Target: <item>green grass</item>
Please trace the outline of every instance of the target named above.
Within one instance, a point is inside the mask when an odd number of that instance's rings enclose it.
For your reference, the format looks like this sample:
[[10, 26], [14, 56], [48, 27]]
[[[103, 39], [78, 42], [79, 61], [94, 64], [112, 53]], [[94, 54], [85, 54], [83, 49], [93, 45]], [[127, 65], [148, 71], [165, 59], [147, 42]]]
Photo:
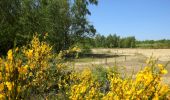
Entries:
[[76, 62], [91, 62], [101, 60], [98, 58], [92, 58], [86, 57], [88, 58], [81, 58], [73, 60]]

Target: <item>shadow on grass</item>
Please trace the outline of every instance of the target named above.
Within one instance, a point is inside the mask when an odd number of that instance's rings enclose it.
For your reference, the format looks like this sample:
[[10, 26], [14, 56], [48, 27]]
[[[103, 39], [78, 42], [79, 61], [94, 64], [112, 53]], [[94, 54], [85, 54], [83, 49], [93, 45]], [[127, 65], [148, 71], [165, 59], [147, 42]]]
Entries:
[[111, 58], [125, 56], [123, 55], [116, 55], [102, 54], [92, 54], [88, 53], [90, 54], [82, 54], [78, 57], [81, 58]]

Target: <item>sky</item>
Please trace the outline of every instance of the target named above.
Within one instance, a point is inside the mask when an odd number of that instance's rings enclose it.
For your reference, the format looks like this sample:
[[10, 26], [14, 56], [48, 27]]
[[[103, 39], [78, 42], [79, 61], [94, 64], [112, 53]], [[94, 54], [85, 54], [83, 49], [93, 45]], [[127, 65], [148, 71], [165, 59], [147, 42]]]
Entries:
[[130, 36], [134, 36], [139, 40], [146, 40], [150, 39], [154, 40], [165, 39], [170, 39], [170, 0], [99, 0], [98, 6], [90, 5], [89, 8], [91, 12], [91, 16], [87, 16], [90, 23], [94, 25], [98, 33], [106, 36], [110, 34], [116, 34], [122, 37]]

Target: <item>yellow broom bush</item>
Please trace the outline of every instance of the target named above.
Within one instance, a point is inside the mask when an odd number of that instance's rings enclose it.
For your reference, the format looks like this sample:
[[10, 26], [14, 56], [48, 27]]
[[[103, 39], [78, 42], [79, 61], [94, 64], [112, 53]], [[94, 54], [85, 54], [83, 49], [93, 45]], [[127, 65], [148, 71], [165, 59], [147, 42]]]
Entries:
[[[91, 100], [95, 99], [110, 100], [137, 100], [150, 99], [154, 100], [165, 99], [170, 99], [170, 89], [168, 85], [162, 82], [162, 75], [167, 73], [167, 71], [162, 64], [157, 64], [159, 65], [151, 66], [147, 66], [142, 70], [138, 72], [135, 76], [135, 78], [123, 77], [120, 76], [122, 75], [118, 73], [114, 73], [108, 69], [107, 77], [108, 83], [109, 81], [107, 92], [105, 92], [101, 91], [101, 82], [93, 77], [93, 74], [91, 70], [87, 69], [85, 70], [81, 73], [76, 75], [77, 77], [78, 78], [73, 77], [73, 79], [77, 79], [75, 83], [71, 86], [70, 93], [70, 97], [69, 98], [73, 100], [79, 100], [84, 99]], [[152, 69], [153, 67], [154, 69], [154, 70]]]
[[[31, 97], [33, 97], [37, 95], [39, 95], [44, 98], [48, 95], [49, 91], [58, 91], [59, 89], [57, 84], [67, 76], [67, 72], [64, 72], [65, 68], [66, 68], [64, 64], [60, 63], [60, 60], [57, 58], [60, 58], [60, 55], [52, 52], [52, 46], [51, 46], [47, 43], [39, 40], [37, 33], [33, 38], [31, 42], [31, 43], [26, 46], [21, 48], [11, 49], [8, 51], [7, 55], [5, 59], [0, 58], [0, 99], [7, 99], [11, 100], [22, 99], [31, 99]], [[69, 49], [73, 52], [75, 50]]]

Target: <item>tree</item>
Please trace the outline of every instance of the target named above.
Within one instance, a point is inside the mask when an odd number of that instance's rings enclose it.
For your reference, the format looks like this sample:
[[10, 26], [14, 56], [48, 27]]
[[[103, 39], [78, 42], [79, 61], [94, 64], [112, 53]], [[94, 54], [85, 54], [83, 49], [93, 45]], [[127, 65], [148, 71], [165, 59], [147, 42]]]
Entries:
[[95, 46], [98, 47], [106, 47], [106, 40], [105, 36], [98, 34], [95, 36]]
[[132, 37], [126, 37], [121, 39], [120, 42], [120, 47], [123, 48], [132, 48], [136, 47], [136, 40], [134, 36], [130, 36]]
[[109, 34], [111, 35], [107, 36], [106, 42], [107, 40], [107, 47], [110, 48], [117, 48], [119, 45], [119, 39], [120, 37], [115, 34], [113, 35]]
[[86, 37], [93, 36], [96, 31], [93, 26], [94, 25], [89, 24], [88, 20], [87, 20], [86, 16], [91, 14], [88, 8], [88, 5], [92, 4], [97, 5], [98, 1], [96, 0], [1, 0], [0, 3], [0, 36], [0, 52], [4, 53], [15, 45], [17, 46], [21, 46], [25, 44], [30, 40], [31, 40], [32, 36], [35, 32], [39, 33], [42, 37], [46, 32], [50, 34], [49, 35], [48, 41], [53, 45], [57, 52], [63, 49], [66, 49], [77, 42], [82, 42], [83, 38]]
[[19, 28], [19, 26], [15, 26], [19, 24], [18, 19], [19, 21], [20, 15], [20, 8], [21, 10], [20, 4], [20, 0], [0, 0], [0, 52], [2, 53], [7, 51], [8, 49], [13, 47], [15, 38], [16, 36], [17, 31]]

